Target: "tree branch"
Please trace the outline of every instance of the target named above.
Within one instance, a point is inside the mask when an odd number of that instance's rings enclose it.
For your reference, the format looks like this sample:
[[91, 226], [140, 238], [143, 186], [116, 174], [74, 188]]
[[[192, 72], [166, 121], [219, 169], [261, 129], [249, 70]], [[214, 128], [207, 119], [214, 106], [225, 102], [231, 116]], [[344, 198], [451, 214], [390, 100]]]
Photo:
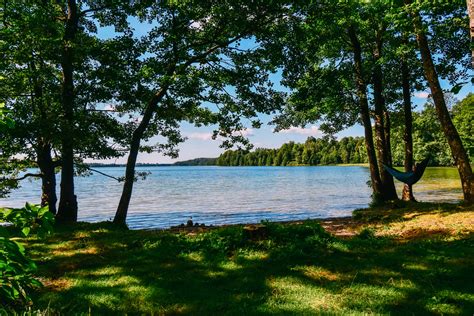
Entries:
[[102, 175], [113, 179], [119, 182], [120, 182], [124, 181], [122, 180], [121, 179], [107, 174], [97, 170], [89, 167], [87, 165], [87, 168], [91, 171], [98, 173]]
[[20, 181], [25, 179], [29, 177], [33, 177], [42, 178], [43, 176], [43, 174], [39, 174], [27, 173], [22, 176], [18, 178], [0, 178], [0, 182], [13, 181]]

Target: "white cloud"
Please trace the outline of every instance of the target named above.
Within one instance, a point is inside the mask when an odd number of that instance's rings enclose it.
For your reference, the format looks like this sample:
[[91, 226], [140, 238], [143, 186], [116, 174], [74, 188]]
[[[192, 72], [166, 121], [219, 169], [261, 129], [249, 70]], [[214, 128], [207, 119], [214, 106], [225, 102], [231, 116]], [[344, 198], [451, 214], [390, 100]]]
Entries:
[[235, 135], [241, 135], [245, 137], [253, 136], [254, 134], [254, 130], [251, 128], [247, 128], [239, 132], [233, 133]]
[[[195, 133], [190, 133], [185, 135], [187, 138], [192, 139], [205, 141], [214, 140], [212, 139], [213, 133], [211, 132], [193, 132]], [[234, 132], [233, 135], [237, 136], [238, 135], [245, 137], [253, 136], [254, 135], [254, 131], [252, 128], [248, 128], [238, 132]], [[221, 137], [217, 137], [218, 140], [224, 139]]]
[[190, 139], [203, 140], [212, 140], [212, 133], [201, 133], [197, 132], [195, 133], [191, 133], [186, 135], [186, 137]]
[[419, 92], [416, 92], [414, 95], [416, 98], [425, 99], [429, 97], [430, 93], [423, 91]]
[[322, 135], [322, 134], [318, 127], [313, 125], [307, 128], [295, 127], [289, 127], [291, 128], [285, 130], [281, 130], [280, 133], [289, 134], [298, 134], [310, 136], [317, 136]]

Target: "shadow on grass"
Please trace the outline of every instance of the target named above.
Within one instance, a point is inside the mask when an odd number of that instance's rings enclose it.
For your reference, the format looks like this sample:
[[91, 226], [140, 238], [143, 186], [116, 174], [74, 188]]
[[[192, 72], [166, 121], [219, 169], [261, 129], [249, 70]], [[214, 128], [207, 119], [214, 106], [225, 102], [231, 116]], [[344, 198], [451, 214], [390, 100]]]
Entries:
[[402, 243], [369, 235], [346, 240], [339, 240], [326, 234], [315, 221], [300, 225], [271, 225], [267, 238], [257, 241], [245, 240], [241, 227], [230, 227], [190, 237], [162, 232], [151, 232], [118, 230], [107, 224], [82, 224], [72, 227], [60, 228], [57, 234], [44, 241], [31, 239], [30, 246], [39, 264], [39, 274], [44, 279], [46, 287], [40, 291], [36, 300], [38, 307], [44, 308], [48, 305], [66, 315], [81, 313], [106, 314], [233, 314], [237, 315], [264, 314], [354, 314], [375, 313], [408, 314], [471, 314], [474, 310], [473, 276], [470, 270], [474, 264], [473, 247], [473, 236], [455, 240], [433, 239]]

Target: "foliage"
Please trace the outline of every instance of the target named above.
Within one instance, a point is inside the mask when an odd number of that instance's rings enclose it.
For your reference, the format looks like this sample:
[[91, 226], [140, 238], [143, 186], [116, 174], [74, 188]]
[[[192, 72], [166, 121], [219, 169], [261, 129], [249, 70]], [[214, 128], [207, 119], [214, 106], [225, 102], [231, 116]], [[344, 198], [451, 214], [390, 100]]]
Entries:
[[338, 141], [334, 139], [328, 138], [315, 139], [314, 137], [309, 137], [304, 144], [298, 144], [293, 142], [285, 143], [278, 149], [267, 149], [259, 148], [251, 152], [240, 150], [224, 152], [217, 160], [217, 164], [223, 166], [281, 166], [304, 165], [323, 165], [345, 163], [366, 163], [367, 161], [363, 137], [345, 137]]
[[453, 121], [459, 133], [464, 146], [467, 152], [470, 157], [470, 161], [473, 162], [474, 160], [474, 98], [474, 94], [470, 93], [462, 100], [454, 105], [451, 111], [453, 117]]
[[[304, 144], [300, 144], [292, 142], [284, 144], [278, 149], [269, 149], [259, 148], [254, 151], [230, 150], [221, 154], [217, 160], [217, 164], [223, 166], [277, 166], [310, 165], [345, 164], [358, 163], [367, 163], [367, 157], [363, 137], [345, 137], [339, 140], [327, 138], [316, 139], [310, 136]], [[450, 151], [435, 112], [434, 106], [428, 101], [420, 112], [413, 112], [413, 129], [414, 157], [416, 161], [420, 161], [429, 156], [433, 157], [430, 161], [430, 166], [451, 166], [453, 163]], [[474, 117], [474, 95], [470, 94], [452, 106], [453, 121], [459, 132], [465, 147], [470, 155], [474, 155], [473, 123]], [[391, 137], [393, 165], [398, 166], [403, 166], [405, 157], [403, 135], [404, 131], [403, 118], [403, 113], [394, 113]]]
[[[6, 196], [10, 191], [18, 186], [18, 183], [15, 181], [8, 181], [4, 179], [6, 175], [10, 176], [13, 174], [17, 174], [19, 171], [18, 165], [14, 165], [2, 156], [4, 156], [2, 147], [0, 147], [0, 198]], [[5, 109], [4, 103], [0, 101], [0, 136], [3, 136], [7, 131], [11, 129], [15, 126], [15, 122], [10, 116], [9, 111]], [[2, 78], [0, 76], [0, 81]]]
[[26, 203], [25, 207], [20, 209], [0, 209], [0, 223], [8, 223], [12, 226], [0, 226], [0, 300], [4, 306], [30, 303], [32, 290], [42, 285], [32, 274], [37, 269], [36, 265], [27, 255], [23, 246], [18, 242], [10, 238], [15, 237], [27, 237], [34, 233], [43, 236], [51, 232], [54, 221], [53, 214], [48, 211], [48, 207], [41, 207], [37, 205]]
[[34, 262], [26, 256], [24, 247], [21, 244], [6, 237], [0, 237], [0, 301], [4, 304], [11, 304], [19, 301], [28, 302], [31, 300], [30, 293], [32, 289], [42, 285], [39, 281], [32, 276], [32, 272], [36, 270], [36, 266]]
[[[429, 165], [440, 166], [448, 166], [453, 165], [452, 155], [437, 117], [435, 109], [432, 103], [428, 101], [420, 112], [413, 112], [413, 143], [414, 157], [416, 161], [420, 161], [429, 155], [432, 157]], [[474, 156], [474, 140], [472, 136], [474, 131], [472, 122], [474, 121], [474, 94], [469, 94], [462, 100], [453, 105], [451, 111], [453, 122], [459, 133], [467, 152], [472, 159]], [[400, 120], [400, 115], [395, 115], [393, 132], [392, 133], [392, 147], [393, 161], [394, 165], [403, 165], [404, 159], [404, 146], [403, 139], [404, 127]]]
[[14, 122], [12, 118], [8, 116], [8, 112], [5, 110], [5, 106], [3, 102], [0, 102], [0, 132], [3, 131], [5, 131], [14, 127]]
[[0, 209], [0, 222], [6, 222], [11, 223], [16, 231], [16, 234], [26, 237], [31, 233], [34, 233], [43, 236], [52, 232], [54, 221], [53, 214], [49, 212], [48, 206], [43, 206], [35, 205], [30, 203], [26, 203], [24, 208]]

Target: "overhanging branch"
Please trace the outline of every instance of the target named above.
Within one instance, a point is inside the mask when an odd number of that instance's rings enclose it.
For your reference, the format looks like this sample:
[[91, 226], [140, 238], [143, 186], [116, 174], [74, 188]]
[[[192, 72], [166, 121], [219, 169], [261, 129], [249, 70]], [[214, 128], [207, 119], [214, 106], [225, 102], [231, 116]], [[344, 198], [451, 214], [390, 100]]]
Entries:
[[29, 177], [43, 178], [43, 174], [41, 174], [27, 173], [22, 176], [18, 178], [0, 178], [0, 182], [13, 181], [20, 181], [25, 179]]

